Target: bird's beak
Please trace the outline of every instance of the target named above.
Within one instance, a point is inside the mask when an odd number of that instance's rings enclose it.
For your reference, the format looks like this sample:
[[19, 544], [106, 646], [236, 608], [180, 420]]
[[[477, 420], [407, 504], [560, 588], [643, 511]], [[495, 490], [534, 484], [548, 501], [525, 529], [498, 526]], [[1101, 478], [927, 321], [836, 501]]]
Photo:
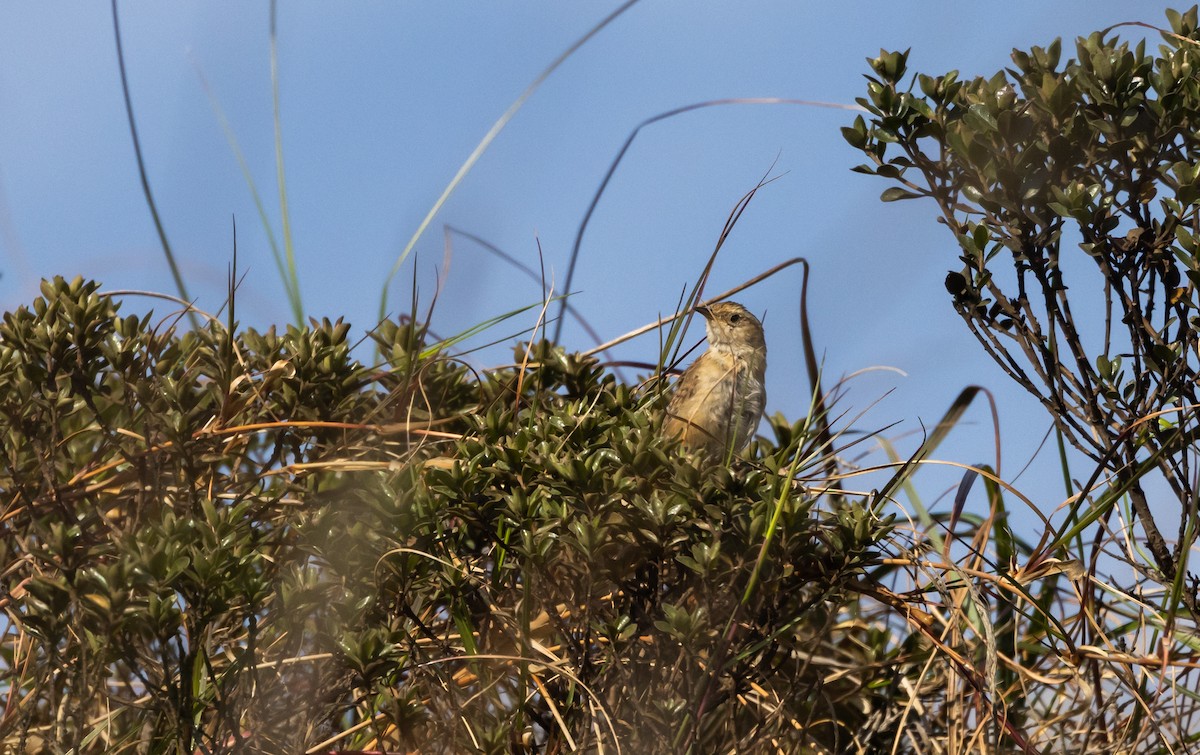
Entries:
[[707, 320], [711, 319], [711, 310], [706, 306], [699, 306], [695, 308], [695, 311], [701, 315]]

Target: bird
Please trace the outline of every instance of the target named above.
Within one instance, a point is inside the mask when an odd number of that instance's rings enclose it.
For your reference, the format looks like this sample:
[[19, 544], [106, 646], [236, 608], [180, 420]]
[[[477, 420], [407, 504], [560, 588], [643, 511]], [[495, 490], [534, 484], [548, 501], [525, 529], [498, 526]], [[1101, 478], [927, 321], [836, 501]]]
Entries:
[[684, 445], [698, 450], [711, 458], [739, 452], [754, 435], [763, 413], [766, 397], [765, 385], [766, 347], [763, 328], [759, 320], [742, 305], [734, 302], [718, 302], [707, 306], [696, 307], [695, 311], [705, 318], [708, 349], [684, 371], [668, 404], [664, 428], [666, 434], [679, 438]]

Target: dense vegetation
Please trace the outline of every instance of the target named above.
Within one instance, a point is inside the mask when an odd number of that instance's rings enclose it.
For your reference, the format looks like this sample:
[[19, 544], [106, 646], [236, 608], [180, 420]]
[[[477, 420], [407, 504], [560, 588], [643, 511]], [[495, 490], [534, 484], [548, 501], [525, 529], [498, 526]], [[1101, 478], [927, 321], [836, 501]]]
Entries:
[[[0, 324], [0, 584], [5, 612], [0, 744], [11, 753], [571, 752], [1178, 752], [1196, 748], [1197, 578], [1188, 563], [1196, 536], [1196, 391], [1200, 270], [1200, 51], [1195, 10], [1168, 14], [1172, 30], [1156, 56], [1101, 32], [1077, 42], [1075, 59], [1063, 61], [1060, 43], [1013, 54], [1015, 67], [988, 78], [907, 75], [908, 53], [883, 53], [871, 63], [864, 117], [843, 132], [870, 160], [858, 169], [895, 182], [883, 199], [932, 198], [960, 253], [946, 281], [950, 303], [992, 357], [1045, 406], [1060, 433], [1068, 501], [1057, 513], [1045, 491], [1027, 499], [985, 467], [967, 469], [949, 512], [927, 513], [910, 482], [977, 391], [967, 389], [913, 457], [866, 468], [854, 447], [890, 454], [890, 443], [839, 414], [835, 389], [798, 422], [772, 416], [769, 432], [730, 464], [711, 464], [663, 436], [661, 368], [637, 386], [622, 382], [593, 358], [541, 340], [515, 346], [513, 364], [478, 371], [411, 319], [384, 322], [370, 333], [381, 362], [362, 364], [342, 322], [255, 332], [229, 316], [178, 329], [181, 314], [129, 316], [92, 281], [55, 279]], [[1008, 503], [1015, 498], [1045, 513], [1045, 531], [1014, 535]], [[973, 515], [965, 503], [980, 480], [986, 511]], [[875, 491], [853, 489], [867, 472]]]
[[[921, 95], [905, 90], [907, 53], [885, 53], [875, 60], [864, 105], [871, 113], [870, 124], [861, 118], [843, 133], [873, 161], [858, 169], [899, 182], [883, 194], [884, 201], [931, 197], [960, 248], [960, 267], [945, 278], [955, 309], [992, 359], [1045, 406], [1062, 437], [1097, 465], [1097, 474], [1079, 489], [1079, 509], [1105, 474], [1115, 492], [1091, 507], [1091, 519], [1126, 494], [1151, 556], [1149, 567], [1194, 620], [1200, 619], [1200, 579], [1182, 569], [1195, 536], [1196, 444], [1200, 422], [1197, 384], [1200, 338], [1200, 92], [1197, 11], [1184, 13], [1168, 12], [1171, 28], [1157, 58], [1102, 31], [1077, 41], [1077, 58], [1063, 64], [1060, 42], [1011, 55], [1017, 68], [962, 82], [956, 73], [915, 77]], [[1161, 522], [1149, 505], [1141, 478], [1153, 469], [1177, 502], [1166, 515], [1178, 519], [1174, 546], [1167, 543]]]
[[[856, 169], [896, 183], [882, 194], [884, 202], [928, 197], [956, 242], [960, 256], [944, 281], [956, 311], [992, 359], [1046, 408], [1063, 444], [1073, 446], [1091, 467], [1077, 477], [1063, 458], [1067, 515], [1044, 533], [1029, 566], [1070, 558], [1088, 573], [1079, 588], [1081, 608], [1099, 615], [1060, 639], [1069, 659], [1080, 644], [1126, 654], [1130, 670], [1105, 680], [1103, 664], [1085, 663], [1078, 670], [1094, 681], [1096, 740], [1114, 748], [1148, 723], [1152, 706], [1165, 699], [1183, 701], [1142, 746], [1194, 750], [1200, 737], [1194, 724], [1196, 685], [1192, 677], [1200, 616], [1200, 578], [1190, 563], [1200, 528], [1197, 441], [1200, 437], [1200, 291], [1200, 35], [1196, 6], [1185, 12], [1170, 11], [1157, 56], [1104, 30], [1076, 41], [1074, 58], [1064, 61], [1061, 41], [1011, 54], [1015, 68], [964, 81], [956, 73], [908, 76], [906, 52], [884, 52], [871, 62], [867, 96], [858, 101], [869, 112], [842, 133], [871, 160]], [[1096, 577], [1100, 563], [1120, 565], [1115, 581]], [[1118, 703], [1133, 691], [1137, 704]]]
[[842, 615], [866, 590], [888, 527], [869, 500], [830, 505], [804, 484], [818, 458], [804, 427], [776, 421], [777, 443], [758, 442], [749, 461], [716, 468], [684, 454], [661, 436], [658, 391], [634, 391], [586, 359], [543, 344], [516, 353], [520, 366], [478, 373], [424, 345], [419, 327], [386, 323], [374, 334], [389, 363], [373, 369], [351, 359], [347, 325], [325, 322], [283, 333], [234, 330], [219, 322], [182, 334], [149, 318], [123, 317], [95, 284], [56, 279], [32, 306], [9, 314], [0, 328], [0, 402], [5, 502], [3, 553], [14, 625], [7, 656], [13, 674], [5, 739], [19, 750], [119, 751], [147, 741], [152, 752], [232, 751], [299, 752], [312, 747], [498, 751], [553, 746], [753, 750], [774, 741], [837, 748], [891, 735], [894, 655], [917, 641], [892, 642], [878, 626]]

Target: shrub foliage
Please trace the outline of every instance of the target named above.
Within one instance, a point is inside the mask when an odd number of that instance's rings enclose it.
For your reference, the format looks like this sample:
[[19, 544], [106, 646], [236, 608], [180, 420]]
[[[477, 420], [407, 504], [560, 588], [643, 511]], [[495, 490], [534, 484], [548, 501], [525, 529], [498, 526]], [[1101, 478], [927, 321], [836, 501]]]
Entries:
[[[1132, 46], [1106, 31], [1077, 40], [1075, 58], [1063, 61], [1061, 41], [1011, 54], [1015, 66], [984, 79], [960, 80], [957, 73], [915, 76], [916, 92], [906, 89], [907, 53], [889, 52], [872, 61], [867, 96], [859, 101], [871, 113], [869, 122], [860, 117], [843, 135], [872, 160], [857, 169], [898, 183], [881, 196], [885, 201], [929, 197], [959, 244], [961, 268], [945, 278], [954, 307], [986, 351], [1009, 376], [1043, 403], [1064, 438], [1097, 464], [1097, 475], [1080, 486], [1080, 502], [1109, 474], [1117, 484], [1099, 504], [1101, 510], [1127, 494], [1150, 551], [1150, 565], [1194, 619], [1200, 619], [1200, 579], [1181, 568], [1195, 539], [1196, 457], [1200, 327], [1200, 83], [1200, 35], [1195, 7], [1185, 13], [1170, 11], [1158, 56], [1147, 54], [1144, 41]], [[1166, 524], [1152, 510], [1141, 478], [1154, 469], [1180, 505], [1169, 507]]]
[[[1064, 622], [1045, 636], [1074, 670], [1092, 680], [1091, 693], [1071, 706], [1082, 723], [1058, 741], [1074, 743], [1064, 751], [1194, 751], [1198, 743], [1194, 664], [1200, 608], [1200, 579], [1193, 565], [1197, 535], [1200, 339], [1200, 29], [1196, 6], [1183, 13], [1171, 10], [1156, 54], [1105, 29], [1075, 41], [1075, 57], [1064, 59], [1062, 42], [1012, 52], [1013, 66], [986, 77], [908, 74], [908, 52], [883, 52], [871, 61], [863, 116], [842, 132], [870, 161], [855, 170], [889, 180], [882, 201], [929, 198], [957, 244], [959, 259], [944, 281], [953, 307], [992, 359], [1046, 408], [1063, 445], [1073, 445], [1092, 468], [1073, 475], [1065, 449], [1062, 455], [1068, 497], [1058, 520], [1048, 525], [1023, 568], [1024, 577], [1068, 560], [1078, 569], [1079, 614], [1060, 614]], [[1126, 670], [1109, 665], [1118, 656]]]
[[[0, 746], [11, 753], [716, 752], [1186, 752], [1200, 742], [1194, 676], [1199, 582], [1187, 565], [1196, 537], [1197, 350], [1200, 346], [1200, 83], [1196, 8], [1173, 13], [1157, 57], [1103, 32], [1077, 41], [1076, 58], [1063, 62], [1060, 43], [1013, 54], [1014, 67], [989, 78], [907, 75], [907, 53], [880, 53], [861, 104], [870, 112], [843, 132], [870, 160], [857, 169], [895, 182], [882, 199], [932, 198], [962, 253], [946, 280], [953, 306], [992, 358], [1047, 408], [1061, 436], [1095, 469], [1080, 478], [1062, 458], [1070, 498], [1034, 544], [1013, 534], [1006, 495], [1038, 509], [986, 467], [968, 468], [949, 514], [930, 513], [907, 483], [975, 394], [967, 389], [911, 460], [862, 469], [845, 451], [871, 434], [830, 422], [823, 409], [794, 424], [777, 415], [741, 459], [714, 465], [663, 436], [661, 380], [628, 386], [592, 359], [540, 341], [514, 348], [515, 364], [483, 370], [454, 357], [418, 323], [385, 321], [371, 333], [381, 364], [360, 364], [342, 321], [260, 332], [213, 319], [182, 333], [171, 319], [129, 316], [93, 282], [56, 280], [0, 323], [0, 596], [7, 618], [0, 647]], [[965, 510], [972, 481], [984, 479], [985, 514]], [[873, 471], [886, 482], [875, 492], [851, 492], [853, 480]], [[1134, 565], [1106, 581], [1099, 564]]]
[[11, 622], [5, 659], [11, 676], [3, 739], [16, 752], [288, 752], [416, 748], [426, 752], [558, 750], [564, 747], [630, 751], [835, 750], [894, 735], [897, 667], [884, 625], [857, 616], [889, 529], [868, 498], [832, 500], [802, 483], [821, 457], [802, 424], [773, 421], [777, 440], [757, 442], [748, 461], [708, 466], [661, 437], [658, 392], [633, 390], [588, 359], [542, 344], [516, 350], [519, 366], [479, 372], [425, 344], [420, 327], [386, 322], [374, 333], [387, 364], [367, 368], [354, 358], [341, 322], [262, 333], [213, 322], [193, 333], [118, 312], [118, 305], [91, 283], [55, 279], [32, 306], [6, 315], [0, 329], [0, 409], [3, 576]]

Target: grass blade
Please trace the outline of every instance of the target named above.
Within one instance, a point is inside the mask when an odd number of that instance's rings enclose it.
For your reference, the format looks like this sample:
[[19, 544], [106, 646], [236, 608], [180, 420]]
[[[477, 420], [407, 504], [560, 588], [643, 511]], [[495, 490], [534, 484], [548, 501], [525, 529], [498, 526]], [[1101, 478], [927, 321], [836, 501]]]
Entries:
[[283, 155], [280, 107], [278, 61], [277, 28], [277, 0], [271, 0], [269, 29], [270, 45], [270, 60], [272, 91], [274, 140], [284, 251], [287, 262], [287, 287], [289, 291], [289, 298], [294, 298], [293, 308], [296, 312], [298, 326], [303, 320], [303, 310], [296, 267], [293, 240], [288, 205]]
[[382, 286], [379, 313], [380, 321], [386, 316], [388, 287], [434, 218], [451, 195], [480, 158], [525, 103], [553, 72], [582, 46], [609, 24], [635, 4], [639, 0], [627, 0], [571, 45], [538, 75], [492, 126], [459, 169], [424, 218], [402, 251], [386, 277]]
[[[167, 237], [149, 184], [134, 115], [123, 52], [117, 4], [117, 0], [112, 0], [111, 5], [115, 42], [124, 102], [142, 188], [165, 256], [174, 281], [182, 299], [190, 302], [192, 299], [188, 292]], [[195, 314], [189, 310], [188, 315], [193, 329], [199, 329], [199, 321]]]

